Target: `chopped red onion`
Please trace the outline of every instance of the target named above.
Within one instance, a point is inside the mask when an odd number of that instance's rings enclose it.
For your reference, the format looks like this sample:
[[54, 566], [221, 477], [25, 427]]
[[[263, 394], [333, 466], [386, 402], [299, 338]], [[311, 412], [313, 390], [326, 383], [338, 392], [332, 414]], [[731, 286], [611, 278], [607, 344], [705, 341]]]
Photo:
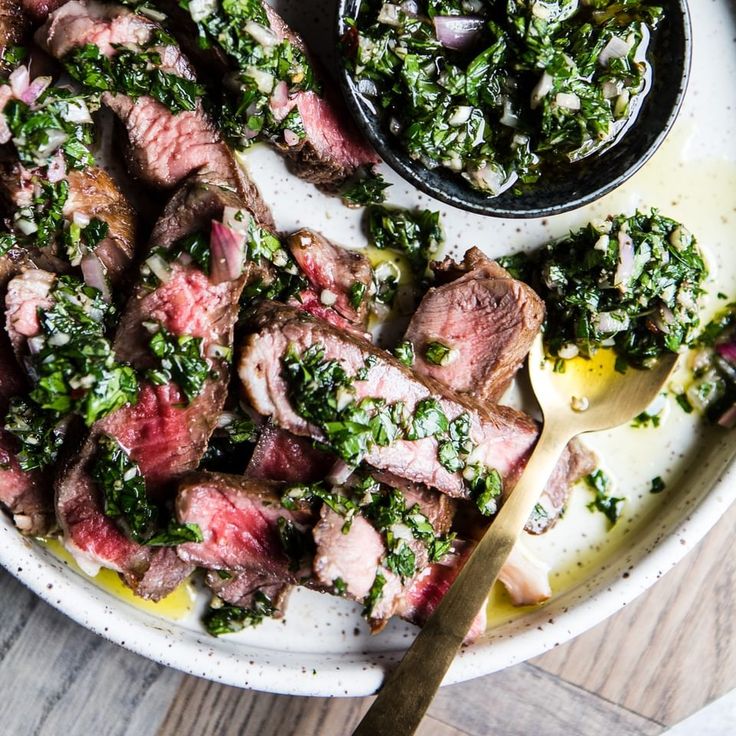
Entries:
[[210, 244], [211, 252], [210, 279], [213, 283], [218, 284], [236, 279], [242, 274], [245, 246], [245, 235], [236, 231], [218, 221], [212, 221]]
[[558, 93], [555, 98], [555, 102], [559, 107], [575, 111], [581, 109], [581, 103], [580, 99], [576, 94], [568, 93]]
[[66, 174], [66, 163], [62, 152], [58, 150], [51, 159], [47, 169], [47, 177], [49, 182], [54, 183], [62, 180]]
[[531, 95], [530, 105], [532, 109], [536, 109], [539, 105], [544, 97], [546, 97], [552, 89], [553, 85], [553, 78], [549, 73], [545, 71], [536, 85], [533, 89]]
[[405, 0], [401, 5], [401, 9], [405, 14], [413, 16], [418, 16], [420, 11], [419, 10], [419, 6], [416, 0]]
[[284, 140], [287, 145], [291, 147], [298, 145], [301, 140], [298, 134], [293, 131], [289, 129], [284, 129]]
[[335, 462], [326, 478], [329, 483], [336, 486], [343, 485], [354, 472], [355, 468], [350, 466], [342, 459], [335, 460]]
[[288, 114], [293, 105], [290, 101], [288, 87], [285, 81], [281, 80], [275, 86], [269, 101], [269, 105], [277, 121], [283, 120]]
[[249, 21], [244, 25], [244, 30], [259, 44], [267, 48], [272, 47], [278, 44], [278, 39], [272, 30], [253, 21]]
[[715, 349], [718, 354], [730, 362], [736, 364], [736, 343], [730, 341], [715, 345]]
[[612, 59], [623, 58], [627, 56], [630, 50], [630, 47], [628, 43], [622, 39], [613, 35], [606, 45], [602, 50], [598, 58], [598, 62], [603, 66], [607, 66]]
[[13, 95], [18, 99], [22, 99], [22, 96], [28, 88], [30, 81], [29, 69], [25, 66], [21, 65], [14, 70], [10, 75], [8, 79]]
[[633, 272], [635, 258], [634, 245], [632, 238], [626, 233], [618, 231], [619, 253], [618, 265], [614, 277], [614, 285], [624, 292]]
[[66, 141], [68, 136], [63, 130], [47, 130], [47, 141], [44, 145], [40, 146], [36, 153], [37, 159], [41, 160], [53, 153]]
[[104, 300], [108, 303], [112, 301], [111, 293], [104, 264], [100, 260], [94, 253], [88, 253], [82, 258], [80, 266], [85, 283], [90, 286], [100, 291]]
[[629, 318], [625, 315], [621, 318], [610, 312], [603, 312], [598, 315], [597, 322], [598, 330], [605, 333], [617, 332], [622, 331], [627, 329], [629, 325]]
[[472, 47], [476, 42], [485, 24], [484, 19], [468, 16], [435, 16], [433, 20], [437, 39], [443, 46], [451, 50], [464, 51]]
[[25, 104], [32, 105], [39, 98], [51, 83], [53, 79], [49, 76], [41, 76], [33, 80], [22, 94], [20, 98]]
[[736, 424], [736, 403], [727, 410], [721, 416], [717, 421], [720, 426], [728, 429], [732, 429]]

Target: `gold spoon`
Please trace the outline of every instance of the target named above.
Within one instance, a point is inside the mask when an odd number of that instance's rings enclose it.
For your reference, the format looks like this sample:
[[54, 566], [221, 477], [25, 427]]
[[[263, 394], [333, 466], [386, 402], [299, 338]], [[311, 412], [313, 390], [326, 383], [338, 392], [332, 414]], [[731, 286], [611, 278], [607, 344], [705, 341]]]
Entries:
[[645, 370], [628, 369], [624, 374], [611, 371], [581, 381], [578, 371], [555, 373], [552, 362], [545, 358], [540, 334], [530, 350], [528, 363], [531, 383], [544, 417], [544, 425], [536, 447], [521, 477], [452, 585], [399, 664], [386, 679], [377, 698], [352, 736], [408, 736], [414, 734], [462, 643], [476, 615], [483, 605], [502, 567], [531, 514], [543, 488], [568, 442], [580, 434], [608, 429], [628, 422], [647, 408], [662, 389], [677, 362], [677, 355], [669, 354], [659, 359], [653, 368]]

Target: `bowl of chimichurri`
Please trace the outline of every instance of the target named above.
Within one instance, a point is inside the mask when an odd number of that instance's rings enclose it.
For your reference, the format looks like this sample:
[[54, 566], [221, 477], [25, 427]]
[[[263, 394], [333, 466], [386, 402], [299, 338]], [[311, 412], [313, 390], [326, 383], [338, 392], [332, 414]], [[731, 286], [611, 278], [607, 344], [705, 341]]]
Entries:
[[437, 199], [469, 211], [500, 217], [540, 217], [576, 208], [599, 198], [631, 177], [654, 153], [676, 120], [688, 81], [691, 52], [690, 20], [686, 0], [410, 0], [389, 3], [378, 0], [340, 0], [338, 28], [341, 57], [341, 84], [349, 107], [361, 129], [385, 161], [405, 179]]

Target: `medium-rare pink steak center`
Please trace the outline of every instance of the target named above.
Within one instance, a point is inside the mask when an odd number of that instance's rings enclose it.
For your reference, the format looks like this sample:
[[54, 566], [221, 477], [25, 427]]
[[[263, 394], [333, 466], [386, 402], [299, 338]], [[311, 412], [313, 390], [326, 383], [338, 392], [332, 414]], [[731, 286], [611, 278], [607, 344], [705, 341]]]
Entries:
[[[451, 421], [467, 411], [471, 422], [470, 436], [477, 448], [475, 454], [477, 461], [497, 470], [510, 486], [514, 483], [537, 438], [537, 427], [529, 417], [506, 407], [494, 406], [492, 413], [482, 414], [474, 405], [447, 398], [440, 390], [421, 380], [384, 352], [369, 343], [340, 334], [327, 325], [308, 318], [287, 307], [269, 305], [262, 310], [260, 320], [263, 328], [245, 343], [238, 372], [256, 410], [293, 432], [324, 440], [322, 431], [297, 414], [291, 403], [281, 361], [291, 348], [302, 354], [313, 345], [323, 346], [326, 360], [337, 360], [351, 376], [363, 368], [369, 354], [377, 359], [364, 380], [356, 380], [354, 384], [356, 402], [363, 398], [380, 398], [389, 403], [402, 402], [412, 414], [420, 401], [436, 396], [445, 415]], [[424, 483], [452, 496], [467, 497], [468, 493], [461, 474], [448, 471], [438, 460], [438, 442], [433, 436], [413, 441], [399, 440], [387, 446], [371, 448], [365, 458], [369, 464], [415, 482]]]

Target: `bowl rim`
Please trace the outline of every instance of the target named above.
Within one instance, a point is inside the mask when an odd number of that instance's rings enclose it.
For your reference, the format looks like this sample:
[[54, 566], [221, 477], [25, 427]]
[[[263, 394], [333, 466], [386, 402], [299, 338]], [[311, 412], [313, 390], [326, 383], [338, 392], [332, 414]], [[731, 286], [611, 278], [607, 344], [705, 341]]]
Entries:
[[348, 27], [345, 22], [348, 12], [347, 5], [360, 4], [363, 0], [338, 0], [335, 27], [335, 47], [337, 51], [336, 71], [343, 100], [355, 124], [384, 162], [408, 183], [436, 200], [469, 212], [490, 217], [516, 219], [532, 219], [556, 215], [591, 204], [625, 183], [647, 163], [660, 147], [671, 130], [681, 110], [690, 80], [692, 63], [692, 23], [688, 0], [669, 0], [668, 4], [679, 9], [684, 39], [683, 65], [681, 78], [674, 102], [666, 121], [644, 153], [612, 180], [587, 193], [577, 196], [564, 203], [538, 207], [512, 208], [494, 204], [495, 197], [488, 198], [488, 204], [479, 204], [455, 195], [442, 188], [435, 187], [422, 176], [424, 166], [410, 164], [396, 154], [386, 134], [377, 132], [382, 126], [369, 124], [371, 117], [366, 110], [368, 106], [362, 94], [358, 91], [339, 50], [341, 40]]

